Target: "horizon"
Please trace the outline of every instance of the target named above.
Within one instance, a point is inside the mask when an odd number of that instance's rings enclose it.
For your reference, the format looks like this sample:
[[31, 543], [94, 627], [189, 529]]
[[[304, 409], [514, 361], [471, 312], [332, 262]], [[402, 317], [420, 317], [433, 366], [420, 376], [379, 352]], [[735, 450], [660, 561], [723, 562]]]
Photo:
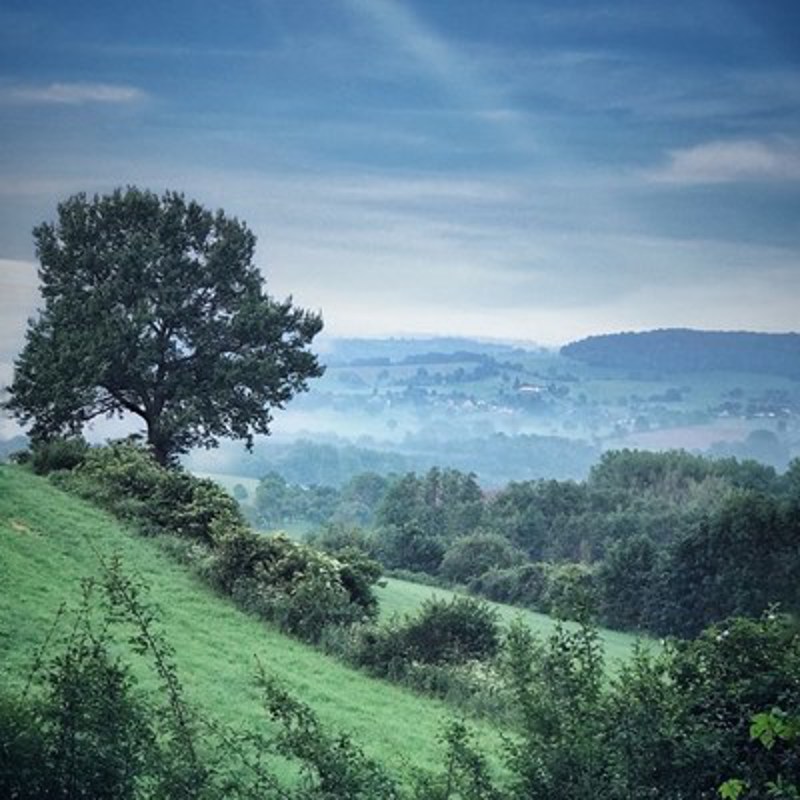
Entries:
[[556, 8], [537, 2], [354, 0], [206, 4], [199, 10], [185, 2], [155, 7], [143, 17], [116, 0], [100, 7], [7, 3], [0, 11], [0, 113], [4, 118], [0, 180], [0, 379], [7, 379], [11, 360], [23, 344], [25, 323], [37, 305], [36, 264], [30, 230], [55, 216], [57, 203], [80, 191], [92, 195], [130, 184], [160, 192], [168, 187], [246, 221], [258, 238], [256, 261], [263, 269], [270, 294], [322, 312], [328, 335], [340, 338], [456, 336], [557, 346], [589, 335], [668, 328], [781, 332], [794, 328], [800, 285], [800, 50], [800, 6], [783, 1], [757, 7], [735, 0], [711, 0], [669, 8], [575, 0]]

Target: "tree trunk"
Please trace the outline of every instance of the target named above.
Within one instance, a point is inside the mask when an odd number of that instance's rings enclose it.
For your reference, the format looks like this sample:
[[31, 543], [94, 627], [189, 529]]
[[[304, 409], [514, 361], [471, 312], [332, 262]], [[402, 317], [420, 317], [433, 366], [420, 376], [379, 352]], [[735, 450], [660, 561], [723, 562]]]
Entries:
[[156, 422], [148, 419], [147, 422], [147, 438], [148, 444], [157, 463], [164, 467], [168, 467], [172, 465], [173, 459], [172, 449], [170, 445], [169, 437], [161, 430]]

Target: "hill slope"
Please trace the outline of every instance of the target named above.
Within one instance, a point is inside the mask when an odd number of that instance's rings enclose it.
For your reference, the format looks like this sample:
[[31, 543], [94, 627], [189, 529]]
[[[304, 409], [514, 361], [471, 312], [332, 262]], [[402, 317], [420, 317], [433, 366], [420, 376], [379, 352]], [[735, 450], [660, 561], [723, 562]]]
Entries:
[[592, 336], [569, 344], [561, 348], [561, 354], [590, 365], [635, 370], [654, 370], [668, 373], [679, 372], [735, 371], [779, 375], [791, 378], [800, 378], [800, 333], [775, 334], [742, 332], [701, 331], [686, 329], [664, 329], [639, 333], [624, 333]]
[[[80, 579], [99, 574], [99, 565], [93, 545], [102, 555], [120, 554], [125, 570], [138, 572], [150, 586], [151, 598], [161, 607], [164, 629], [175, 650], [180, 677], [192, 702], [227, 723], [254, 723], [263, 719], [252, 679], [256, 656], [266, 668], [281, 677], [289, 689], [314, 709], [325, 723], [350, 732], [368, 754], [398, 769], [406, 762], [423, 767], [435, 766], [439, 752], [435, 739], [449, 710], [441, 703], [414, 695], [396, 686], [364, 676], [313, 649], [275, 632], [218, 596], [165, 553], [157, 541], [132, 534], [101, 511], [55, 488], [47, 481], [12, 467], [0, 467], [0, 644], [0, 658], [4, 680], [11, 685], [23, 682], [35, 647], [40, 644], [61, 602], [77, 602]], [[486, 724], [477, 726], [483, 746], [490, 752], [498, 746], [499, 736]], [[142, 678], [145, 686], [153, 679]]]
[[[433, 587], [394, 578], [386, 578], [382, 581], [384, 585], [377, 590], [382, 618], [386, 619], [395, 614], [415, 613], [425, 601], [433, 597], [448, 599], [456, 596], [456, 592], [438, 587]], [[633, 634], [601, 628], [599, 632], [605, 655], [607, 671], [612, 675], [618, 666], [632, 656], [636, 644], [650, 649], [659, 647], [655, 639], [638, 637]], [[521, 618], [533, 632], [544, 638], [552, 634], [556, 626], [556, 621], [545, 614], [500, 603], [486, 601], [490, 606], [496, 610], [502, 623], [507, 624], [517, 618]], [[577, 623], [566, 622], [566, 628], [577, 629]]]

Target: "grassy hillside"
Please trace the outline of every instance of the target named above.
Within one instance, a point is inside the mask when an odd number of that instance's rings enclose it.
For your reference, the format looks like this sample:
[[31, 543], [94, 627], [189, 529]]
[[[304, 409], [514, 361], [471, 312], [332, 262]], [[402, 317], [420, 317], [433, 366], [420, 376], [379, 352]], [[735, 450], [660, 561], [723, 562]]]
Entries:
[[[427, 599], [432, 596], [448, 598], [453, 596], [453, 592], [437, 587], [432, 587], [387, 577], [384, 587], [378, 589], [377, 593], [380, 601], [381, 614], [385, 618], [395, 613], [403, 614], [413, 612]], [[546, 636], [554, 630], [555, 622], [552, 618], [544, 614], [490, 601], [489, 605], [496, 609], [502, 622], [507, 624], [516, 617], [521, 617], [530, 628], [541, 636]], [[630, 657], [638, 638], [630, 634], [601, 628], [600, 634], [603, 644], [609, 668], [613, 669], [615, 664]], [[645, 643], [654, 643], [652, 639], [640, 640]]]
[[[40, 643], [60, 603], [77, 600], [80, 579], [98, 574], [98, 559], [90, 543], [106, 556], [118, 552], [126, 569], [140, 574], [151, 587], [151, 596], [161, 608], [167, 636], [175, 649], [179, 672], [192, 702], [231, 724], [261, 720], [257, 694], [252, 685], [255, 657], [284, 680], [289, 689], [315, 709], [325, 723], [351, 732], [367, 753], [399, 769], [406, 762], [425, 767], [435, 765], [439, 750], [435, 740], [448, 711], [443, 704], [416, 696], [396, 686], [367, 677], [277, 632], [237, 610], [230, 602], [218, 596], [165, 553], [157, 541], [132, 534], [101, 511], [54, 488], [49, 482], [12, 467], [0, 467], [0, 644], [3, 679], [12, 686], [23, 681], [35, 647]], [[483, 746], [492, 753], [500, 738], [485, 724], [477, 726]]]

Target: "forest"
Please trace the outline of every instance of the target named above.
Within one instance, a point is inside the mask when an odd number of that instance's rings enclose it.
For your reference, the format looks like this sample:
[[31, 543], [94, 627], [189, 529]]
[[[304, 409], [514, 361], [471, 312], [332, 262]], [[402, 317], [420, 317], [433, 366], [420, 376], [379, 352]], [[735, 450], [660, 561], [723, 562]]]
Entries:
[[646, 332], [610, 334], [590, 337], [566, 345], [561, 348], [562, 354], [593, 365], [637, 369], [657, 370], [666, 372], [741, 371], [774, 374], [794, 378], [800, 377], [800, 335], [795, 333], [777, 334], [745, 332], [699, 331], [684, 329], [667, 329]]
[[385, 477], [373, 472], [358, 475], [340, 488], [291, 484], [274, 472], [260, 481], [251, 497], [239, 486], [243, 507], [257, 526], [273, 530], [286, 523], [304, 522], [316, 527], [309, 538], [318, 546], [335, 551], [343, 546], [357, 547], [389, 570], [412, 574], [419, 579], [466, 587], [470, 592], [495, 600], [568, 616], [586, 605], [609, 627], [688, 637], [731, 615], [757, 616], [774, 604], [795, 612], [800, 608], [800, 563], [797, 549], [800, 502], [800, 462], [795, 461], [784, 474], [758, 463], [698, 457], [682, 452], [655, 453], [618, 451], [606, 453], [583, 482], [546, 480], [511, 483], [498, 491], [483, 492], [473, 476], [450, 468]]

